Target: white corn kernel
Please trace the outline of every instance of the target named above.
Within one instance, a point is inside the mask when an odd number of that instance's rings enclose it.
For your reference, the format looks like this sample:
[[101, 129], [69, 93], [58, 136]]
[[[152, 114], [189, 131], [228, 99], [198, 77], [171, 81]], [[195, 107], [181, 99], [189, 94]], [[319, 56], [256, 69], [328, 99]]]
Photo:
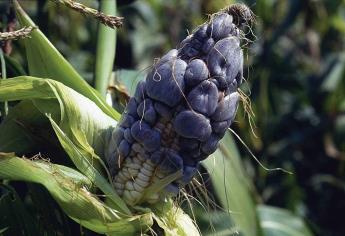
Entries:
[[149, 178], [151, 177], [147, 176], [141, 172], [137, 175], [137, 178], [142, 179], [140, 180], [147, 181], [147, 182], [151, 179]]

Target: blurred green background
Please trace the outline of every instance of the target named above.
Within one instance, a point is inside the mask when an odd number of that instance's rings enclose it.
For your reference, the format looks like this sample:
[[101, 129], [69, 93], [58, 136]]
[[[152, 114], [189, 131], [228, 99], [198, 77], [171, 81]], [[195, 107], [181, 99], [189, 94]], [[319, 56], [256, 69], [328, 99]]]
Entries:
[[[304, 218], [315, 235], [345, 236], [345, 70], [345, 1], [341, 0], [324, 1], [320, 0], [290, 0], [284, 1], [270, 0], [242, 1], [250, 7], [257, 17], [251, 33], [249, 29], [244, 29], [251, 43], [242, 47], [246, 50], [245, 65], [245, 77], [247, 82], [241, 87], [250, 97], [255, 116], [253, 119], [255, 128], [251, 129], [247, 117], [241, 108], [232, 127], [263, 164], [270, 168], [281, 167], [295, 173], [291, 175], [282, 172], [266, 171], [254, 160], [240, 141], [236, 140], [247, 174], [253, 182], [252, 192], [256, 202], [285, 208]], [[124, 25], [118, 32], [114, 69], [135, 69], [143, 74], [154, 61], [171, 48], [175, 47], [196, 26], [207, 20], [208, 15], [236, 1], [216, 0], [140, 0], [134, 1], [118, 0], [118, 14], [124, 17]], [[92, 85], [97, 37], [97, 22], [91, 18], [87, 18], [63, 6], [57, 5], [48, 0], [20, 1], [24, 8], [47, 37], [87, 81]], [[4, 48], [9, 55], [7, 72], [9, 77], [25, 73], [27, 69], [22, 42], [16, 41]], [[97, 9], [99, 3], [94, 0], [78, 1]], [[0, 2], [1, 16], [6, 12], [4, 1]]]

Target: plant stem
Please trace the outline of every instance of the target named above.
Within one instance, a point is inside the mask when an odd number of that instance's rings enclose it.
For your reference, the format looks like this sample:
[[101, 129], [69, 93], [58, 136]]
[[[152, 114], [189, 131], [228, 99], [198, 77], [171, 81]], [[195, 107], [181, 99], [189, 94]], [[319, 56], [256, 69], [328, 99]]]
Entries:
[[[101, 95], [105, 97], [106, 93], [109, 83], [109, 79], [112, 71], [115, 58], [116, 44], [116, 30], [110, 29], [103, 25], [99, 24], [98, 27], [97, 42], [95, 67], [94, 82], [95, 89], [100, 92]], [[100, 11], [104, 12], [107, 14], [116, 14], [116, 1], [114, 0], [112, 1], [100, 1]]]

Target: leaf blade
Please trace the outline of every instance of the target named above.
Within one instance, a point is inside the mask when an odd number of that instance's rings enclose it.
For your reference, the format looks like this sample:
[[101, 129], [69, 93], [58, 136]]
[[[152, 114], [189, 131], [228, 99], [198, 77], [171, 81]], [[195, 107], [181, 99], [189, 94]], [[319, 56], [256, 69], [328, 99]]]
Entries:
[[258, 205], [257, 209], [260, 220], [260, 224], [263, 230], [265, 236], [272, 236], [276, 235], [289, 236], [312, 236], [311, 232], [306, 226], [302, 219], [294, 215], [287, 210], [276, 207], [269, 206], [263, 205]]
[[[110, 107], [100, 95], [99, 93], [90, 86], [86, 82], [58, 51], [38, 28], [36, 30], [32, 32], [31, 37], [24, 40], [30, 75], [45, 78], [56, 80], [75, 90], [93, 101], [107, 114], [115, 119], [120, 119], [120, 114]], [[17, 18], [21, 26], [35, 26], [34, 22], [29, 17], [20, 6], [18, 2], [14, 0]]]
[[32, 161], [27, 159], [19, 158], [9, 153], [0, 153], [0, 179], [24, 181], [33, 182], [41, 184], [46, 188], [68, 216], [82, 225], [96, 232], [100, 233], [121, 232], [126, 235], [131, 235], [141, 230], [145, 230], [152, 225], [152, 217], [150, 213], [134, 216], [136, 217], [121, 217], [117, 211], [107, 206], [87, 190], [87, 186], [91, 185], [89, 179], [80, 173], [70, 168], [42, 161]]
[[83, 155], [67, 136], [63, 132], [53, 119], [48, 117], [52, 125], [55, 132], [59, 139], [61, 144], [69, 155], [73, 162], [81, 172], [87, 176], [94, 184], [106, 194], [118, 208], [123, 214], [131, 215], [131, 212], [122, 199], [118, 195], [112, 187], [100, 173], [93, 166]]
[[[223, 207], [228, 210], [231, 218], [240, 231], [245, 235], [253, 236], [261, 234], [254, 202], [250, 195], [247, 179], [243, 172], [243, 169], [237, 149], [231, 136], [228, 132], [220, 142], [220, 146], [214, 154], [203, 162], [203, 163], [211, 177], [211, 180], [215, 188], [216, 193]], [[221, 169], [214, 167], [222, 167]]]

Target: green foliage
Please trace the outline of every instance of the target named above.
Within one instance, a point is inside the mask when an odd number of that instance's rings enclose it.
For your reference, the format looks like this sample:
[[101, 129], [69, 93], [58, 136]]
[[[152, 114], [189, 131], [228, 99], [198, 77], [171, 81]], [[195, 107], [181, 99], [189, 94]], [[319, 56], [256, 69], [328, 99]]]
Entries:
[[[99, 108], [97, 102], [99, 101], [97, 97], [91, 97], [93, 101], [63, 84], [54, 80], [27, 76], [23, 76], [6, 80], [0, 80], [0, 101], [23, 101], [14, 106], [14, 110], [18, 109], [18, 112], [10, 113], [1, 124], [4, 140], [1, 144], [1, 151], [9, 150], [26, 153], [35, 152], [35, 148], [40, 150], [40, 146], [49, 144], [49, 140], [59, 141], [60, 145], [75, 166], [77, 170], [61, 165], [52, 164], [48, 161], [42, 161], [40, 155], [36, 156], [39, 160], [34, 159], [30, 160], [23, 158], [19, 158], [10, 153], [1, 153], [0, 162], [0, 178], [9, 181], [23, 181], [41, 184], [45, 187], [63, 210], [69, 217], [83, 226], [95, 232], [113, 235], [131, 235], [137, 232], [146, 232], [153, 223], [153, 217], [157, 218], [154, 213], [150, 211], [143, 214], [132, 215], [131, 211], [117, 194], [111, 184], [111, 180], [107, 181], [103, 162], [98, 155], [102, 156], [116, 122], [101, 110], [103, 102]], [[173, 208], [180, 212], [179, 216], [170, 217], [170, 225], [165, 226], [164, 230], [168, 233], [176, 227], [181, 233], [193, 229], [182, 225], [181, 218], [184, 223], [189, 218], [180, 209]], [[37, 127], [42, 130], [53, 130], [56, 136], [50, 134], [48, 139], [31, 142], [26, 136], [35, 137]], [[53, 65], [58, 66], [62, 63], [67, 67], [71, 67], [58, 53], [50, 58]], [[56, 50], [42, 34], [40, 38], [48, 46], [44, 49], [48, 54]], [[35, 110], [34, 116], [22, 117], [21, 109]], [[94, 193], [95, 189], [102, 191], [105, 197], [105, 202], [101, 201]], [[19, 120], [25, 120], [31, 129], [24, 129]], [[66, 79], [73, 70], [62, 73]], [[172, 206], [162, 204], [168, 212]], [[16, 148], [17, 145], [24, 145], [26, 149]], [[10, 137], [20, 136], [14, 142]], [[89, 85], [85, 84], [87, 91], [91, 91]], [[29, 61], [38, 59], [33, 56]], [[36, 72], [41, 73], [41, 69], [37, 68]], [[57, 154], [52, 152], [48, 154], [53, 156]], [[62, 61], [53, 59], [61, 57]], [[163, 219], [164, 211], [159, 218]], [[84, 80], [78, 80], [83, 85]], [[165, 185], [152, 187], [159, 188]], [[167, 223], [163, 221], [162, 226]], [[16, 130], [21, 132], [15, 133]]]
[[[0, 82], [0, 101], [9, 101], [10, 113], [0, 124], [0, 152], [16, 152], [17, 156], [31, 157], [41, 152], [43, 157], [48, 157], [52, 162], [19, 158], [11, 154], [0, 154], [0, 175], [9, 180], [31, 181], [42, 184], [50, 192], [45, 194], [25, 183], [25, 190], [14, 181], [5, 181], [0, 187], [0, 235], [20, 235], [18, 228], [32, 235], [56, 232], [65, 235], [72, 235], [71, 231], [75, 224], [65, 214], [86, 227], [98, 232], [132, 233], [136, 230], [143, 231], [153, 226], [154, 219], [167, 235], [176, 233], [188, 235], [197, 234], [191, 218], [170, 202], [156, 208], [128, 209], [112, 189], [101, 159], [102, 155], [103, 137], [99, 132], [106, 134], [107, 128], [115, 126], [126, 98], [118, 89], [114, 91], [113, 105], [118, 111], [106, 104], [103, 97], [111, 71], [117, 85], [122, 85], [128, 94], [132, 94], [136, 83], [145, 76], [146, 70], [161, 53], [174, 46], [187, 35], [186, 30], [202, 22], [208, 17], [203, 13], [211, 13], [226, 5], [225, 1], [137, 1], [119, 8], [120, 15], [125, 16], [125, 25], [118, 32], [117, 57], [114, 68], [115, 46], [115, 32], [101, 27], [96, 32], [96, 23], [66, 9], [42, 2], [36, 11], [35, 1], [21, 1], [41, 29], [34, 31], [31, 38], [13, 42], [14, 49], [11, 55], [4, 55], [8, 77], [14, 77], [27, 74], [34, 77], [20, 77]], [[236, 141], [228, 134], [213, 157], [204, 163], [208, 173], [202, 171], [201, 175], [211, 177], [207, 185], [210, 196], [222, 208], [204, 210], [193, 204], [196, 218], [202, 235], [235, 235], [239, 232], [244, 235], [344, 235], [341, 219], [345, 209], [341, 202], [344, 197], [345, 110], [344, 49], [344, 3], [340, 1], [290, 1], [246, 1], [258, 17], [258, 23], [254, 28], [257, 39], [247, 34], [255, 42], [248, 49], [246, 79], [251, 83], [242, 85], [243, 90], [251, 94], [256, 126], [255, 137], [241, 109], [233, 128], [264, 164], [270, 167], [282, 167], [295, 172], [293, 176], [277, 172], [268, 172], [259, 167]], [[51, 205], [50, 223], [38, 221], [40, 215], [47, 211], [39, 211], [39, 202], [45, 203], [42, 196], [52, 196], [59, 205]], [[35, 24], [17, 5], [17, 17], [22, 26]], [[89, 86], [93, 77], [100, 93]], [[97, 2], [91, 0], [86, 2], [97, 9]], [[283, 207], [291, 211], [270, 207], [266, 204]], [[136, 209], [142, 214], [130, 216]], [[303, 221], [304, 216], [313, 233], [308, 228]], [[107, 194], [106, 201], [97, 194]], [[77, 227], [81, 235], [86, 229]], [[174, 220], [173, 213], [180, 216]], [[35, 221], [41, 223], [36, 228]]]
[[165, 235], [170, 236], [178, 235], [185, 236], [193, 235], [198, 236], [200, 235], [198, 230], [195, 226], [193, 222], [190, 217], [179, 208], [174, 206], [174, 202], [170, 201], [167, 203], [154, 205], [154, 210], [156, 214], [155, 219], [160, 227], [165, 230]]
[[337, 121], [341, 119], [343, 111], [341, 105], [345, 99], [344, 94], [344, 31], [341, 30], [344, 25], [344, 14], [345, 6], [343, 1], [314, 2], [310, 1], [260, 1], [255, 8], [258, 23], [255, 32], [258, 38], [252, 47], [254, 55], [249, 57], [247, 78], [250, 83], [252, 105], [256, 115], [255, 122], [257, 127], [255, 131], [257, 138], [253, 134], [249, 126], [244, 122], [240, 122], [235, 130], [266, 166], [273, 167], [283, 167], [292, 171], [293, 176], [267, 172], [261, 169], [246, 156], [242, 155], [252, 167], [251, 175], [263, 202], [290, 209], [297, 214], [306, 217], [314, 232], [320, 235], [343, 235], [345, 231], [338, 225], [342, 224], [339, 217], [344, 215], [344, 206], [339, 204], [345, 193], [339, 189], [335, 183], [344, 183], [345, 172], [344, 168], [344, 136], [338, 133]]
[[215, 189], [216, 194], [219, 198], [222, 206], [226, 211], [234, 222], [237, 231], [241, 232], [245, 235], [261, 235], [260, 229], [258, 225], [258, 219], [256, 214], [255, 205], [250, 194], [250, 185], [246, 175], [244, 173], [237, 148], [230, 134], [227, 134], [222, 140], [219, 148], [210, 158], [206, 159], [203, 163], [207, 169]]
[[260, 218], [260, 224], [263, 230], [265, 236], [273, 236], [277, 235], [288, 236], [311, 236], [312, 234], [303, 221], [298, 217], [294, 215], [290, 212], [286, 210], [274, 207], [267, 206], [263, 205], [259, 205], [257, 208], [258, 214]]
[[90, 180], [73, 169], [63, 166], [57, 165], [42, 161], [29, 161], [31, 160], [16, 157], [11, 154], [0, 154], [0, 179], [25, 181], [38, 183], [46, 187], [55, 200], [57, 201], [67, 215], [82, 225], [91, 229], [96, 232], [104, 233], [107, 232], [117, 232], [125, 234], [131, 234], [141, 229], [146, 225], [150, 225], [150, 219], [149, 215], [141, 217], [125, 218], [121, 218], [116, 210], [109, 208], [101, 201], [91, 194], [86, 190], [91, 186]]
[[[35, 30], [29, 39], [24, 41], [25, 43], [26, 53], [30, 75], [45, 78], [53, 79], [61, 82], [94, 101], [104, 112], [115, 119], [119, 119], [119, 114], [105, 103], [100, 94], [90, 87], [67, 61], [63, 57], [55, 48], [43, 34], [40, 30]], [[16, 1], [16, 6], [17, 16], [21, 26], [33, 26], [35, 25], [28, 16], [22, 9]]]

